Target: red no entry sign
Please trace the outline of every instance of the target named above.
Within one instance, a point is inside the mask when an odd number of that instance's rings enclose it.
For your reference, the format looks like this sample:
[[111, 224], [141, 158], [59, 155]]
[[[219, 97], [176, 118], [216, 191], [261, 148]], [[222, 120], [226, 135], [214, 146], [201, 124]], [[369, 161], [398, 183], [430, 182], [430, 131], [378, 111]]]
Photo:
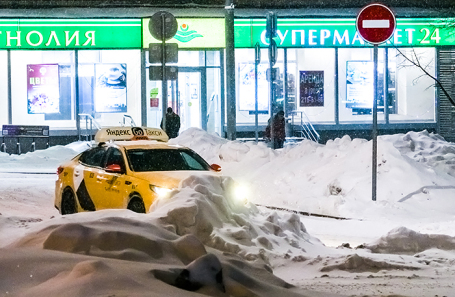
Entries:
[[391, 37], [394, 32], [396, 26], [396, 22], [395, 17], [392, 11], [386, 6], [382, 4], [377, 3], [373, 3], [364, 7], [359, 13], [357, 17], [356, 24], [357, 30], [362, 37], [368, 42], [375, 44], [379, 44], [387, 40]]

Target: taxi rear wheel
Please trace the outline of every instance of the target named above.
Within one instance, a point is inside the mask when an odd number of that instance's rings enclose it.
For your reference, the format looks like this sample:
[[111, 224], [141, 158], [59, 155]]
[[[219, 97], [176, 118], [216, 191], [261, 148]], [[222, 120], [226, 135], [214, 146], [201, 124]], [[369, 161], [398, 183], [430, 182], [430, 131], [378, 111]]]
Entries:
[[127, 208], [128, 209], [134, 212], [139, 213], [146, 213], [144, 204], [142, 200], [139, 196], [133, 196], [130, 201]]
[[71, 189], [67, 189], [63, 192], [62, 196], [61, 209], [61, 214], [64, 215], [76, 213], [75, 195]]

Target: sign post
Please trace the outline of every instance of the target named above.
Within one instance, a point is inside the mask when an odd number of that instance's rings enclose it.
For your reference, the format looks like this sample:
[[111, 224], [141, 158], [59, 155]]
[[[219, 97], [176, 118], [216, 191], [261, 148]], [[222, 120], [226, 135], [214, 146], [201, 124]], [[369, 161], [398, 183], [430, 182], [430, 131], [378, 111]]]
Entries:
[[[374, 84], [373, 118], [372, 137], [373, 141], [372, 158], [372, 200], [376, 202], [377, 182], [377, 121], [378, 79], [377, 75], [378, 53], [378, 45], [389, 39], [394, 33], [396, 25], [396, 21], [394, 13], [385, 5], [377, 3], [366, 5], [357, 15], [356, 24], [357, 31], [364, 40], [374, 45], [374, 51], [373, 55], [374, 61], [374, 74], [373, 78]], [[387, 108], [387, 104], [385, 104], [385, 108]]]
[[165, 41], [171, 39], [176, 34], [178, 27], [175, 17], [170, 13], [163, 11], [161, 11], [154, 14], [151, 18], [149, 24], [149, 31], [153, 37], [161, 41], [161, 44], [157, 44], [149, 43], [149, 63], [158, 62], [153, 60], [159, 57], [162, 66], [149, 66], [149, 80], [156, 80], [161, 78], [162, 84], [162, 122], [165, 130], [166, 125], [166, 114], [168, 103], [167, 96], [167, 80], [176, 80], [178, 71], [176, 67], [165, 66], [167, 62], [177, 62], [178, 56], [178, 48], [177, 44], [166, 44]]
[[273, 122], [275, 110], [274, 85], [276, 78], [276, 69], [272, 67], [275, 65], [277, 58], [277, 44], [273, 38], [278, 36], [277, 33], [277, 16], [275, 12], [269, 12], [266, 17], [266, 36], [269, 40], [268, 55], [269, 53], [269, 74], [270, 90], [269, 88], [270, 96], [270, 103], [269, 107], [270, 121], [270, 134], [272, 142], [272, 148], [275, 149], [276, 142], [274, 140], [275, 136], [275, 132], [273, 126]]
[[255, 140], [257, 144], [258, 142], [258, 66], [260, 62], [261, 58], [261, 52], [260, 46], [258, 41], [255, 45]]

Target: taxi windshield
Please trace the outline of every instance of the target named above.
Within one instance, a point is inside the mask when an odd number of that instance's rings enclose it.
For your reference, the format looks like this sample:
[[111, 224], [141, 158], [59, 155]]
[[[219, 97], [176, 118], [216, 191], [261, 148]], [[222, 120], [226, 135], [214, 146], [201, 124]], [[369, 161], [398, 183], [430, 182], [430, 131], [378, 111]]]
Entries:
[[210, 166], [204, 159], [192, 151], [185, 149], [133, 149], [127, 150], [127, 154], [129, 161], [131, 170], [136, 172], [159, 171], [174, 171], [197, 170], [203, 170], [207, 171], [210, 170]]

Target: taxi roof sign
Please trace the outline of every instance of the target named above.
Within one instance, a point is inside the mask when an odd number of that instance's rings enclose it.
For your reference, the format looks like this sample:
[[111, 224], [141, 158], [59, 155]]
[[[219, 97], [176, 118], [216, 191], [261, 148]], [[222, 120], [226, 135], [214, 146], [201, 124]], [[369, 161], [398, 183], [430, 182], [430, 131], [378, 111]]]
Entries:
[[108, 128], [103, 128], [98, 131], [95, 136], [95, 141], [98, 142], [116, 141], [141, 140], [155, 140], [165, 142], [167, 142], [169, 139], [168, 135], [161, 129], [157, 128], [139, 127], [112, 127]]

